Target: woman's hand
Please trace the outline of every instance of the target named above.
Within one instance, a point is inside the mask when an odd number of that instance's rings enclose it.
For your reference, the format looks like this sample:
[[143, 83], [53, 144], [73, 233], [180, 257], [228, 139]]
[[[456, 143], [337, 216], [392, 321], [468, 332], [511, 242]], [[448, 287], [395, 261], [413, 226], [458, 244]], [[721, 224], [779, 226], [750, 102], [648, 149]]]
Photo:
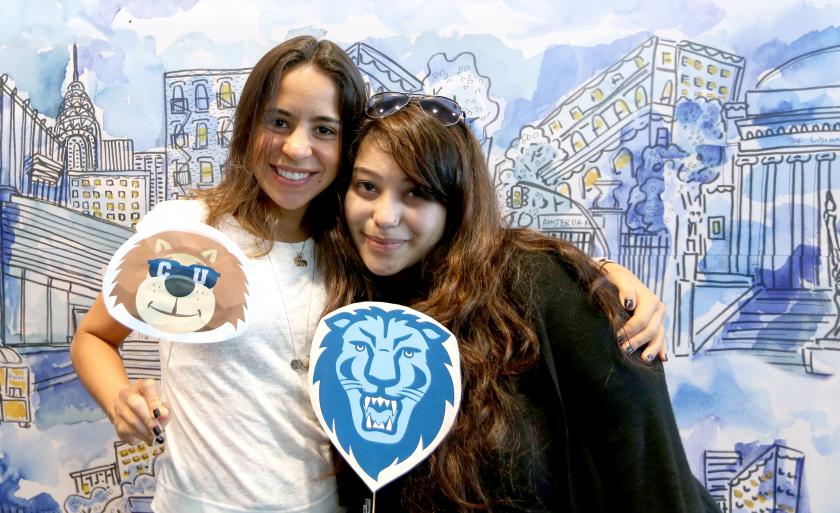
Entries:
[[624, 307], [632, 316], [620, 330], [618, 334], [621, 350], [629, 354], [636, 352], [639, 348], [644, 347], [640, 355], [644, 361], [651, 362], [657, 355], [662, 362], [667, 361], [667, 351], [664, 322], [665, 306], [655, 294], [651, 291], [630, 271], [624, 267], [614, 262], [606, 262], [600, 266], [608, 280], [618, 289], [621, 302]]
[[107, 413], [119, 436], [122, 441], [132, 445], [147, 442], [150, 446], [155, 439], [159, 444], [165, 441], [161, 434], [169, 419], [169, 409], [161, 403], [157, 390], [156, 383], [150, 379], [144, 379], [122, 386]]

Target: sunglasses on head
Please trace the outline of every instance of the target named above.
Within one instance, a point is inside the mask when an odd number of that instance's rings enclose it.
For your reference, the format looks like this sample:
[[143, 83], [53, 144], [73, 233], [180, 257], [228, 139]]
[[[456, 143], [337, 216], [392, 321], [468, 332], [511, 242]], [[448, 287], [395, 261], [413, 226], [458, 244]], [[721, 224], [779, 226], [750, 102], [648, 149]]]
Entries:
[[365, 110], [367, 116], [376, 119], [384, 118], [404, 108], [413, 98], [417, 100], [422, 111], [439, 121], [443, 126], [453, 126], [466, 115], [456, 101], [446, 97], [430, 95], [421, 95], [398, 92], [383, 92], [372, 96], [366, 103]]

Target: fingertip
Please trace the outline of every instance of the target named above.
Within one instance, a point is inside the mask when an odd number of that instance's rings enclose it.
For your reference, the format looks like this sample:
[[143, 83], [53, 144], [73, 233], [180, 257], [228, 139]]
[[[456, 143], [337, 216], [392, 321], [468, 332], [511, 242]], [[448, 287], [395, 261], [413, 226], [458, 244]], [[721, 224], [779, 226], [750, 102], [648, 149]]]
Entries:
[[632, 311], [635, 309], [635, 302], [632, 298], [628, 297], [626, 297], [623, 301], [623, 305], [625, 310]]

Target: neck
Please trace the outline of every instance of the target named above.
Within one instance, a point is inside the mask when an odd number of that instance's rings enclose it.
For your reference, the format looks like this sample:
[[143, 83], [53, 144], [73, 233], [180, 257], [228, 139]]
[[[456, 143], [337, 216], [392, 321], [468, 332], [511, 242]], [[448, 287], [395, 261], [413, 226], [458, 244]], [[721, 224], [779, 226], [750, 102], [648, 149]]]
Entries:
[[272, 240], [293, 243], [304, 241], [310, 236], [303, 225], [303, 218], [306, 210], [299, 211], [301, 212], [285, 210], [275, 206], [270, 213], [271, 217], [267, 224]]
[[407, 305], [413, 302], [424, 299], [428, 292], [428, 283], [425, 283], [421, 275], [422, 273], [419, 264], [410, 268], [405, 269], [394, 275], [388, 276], [374, 276], [373, 280], [376, 290], [376, 296], [375, 300]]

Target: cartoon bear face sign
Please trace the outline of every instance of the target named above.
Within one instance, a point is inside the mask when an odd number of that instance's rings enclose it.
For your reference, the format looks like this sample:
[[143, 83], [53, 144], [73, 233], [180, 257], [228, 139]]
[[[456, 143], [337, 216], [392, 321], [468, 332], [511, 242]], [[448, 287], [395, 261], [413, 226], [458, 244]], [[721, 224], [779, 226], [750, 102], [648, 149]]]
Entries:
[[213, 342], [233, 337], [245, 330], [247, 309], [248, 283], [245, 268], [246, 258], [239, 248], [219, 231], [204, 224], [193, 223], [173, 228], [143, 231], [134, 235], [121, 246], [108, 265], [103, 282], [105, 304], [110, 314], [122, 324], [149, 336], [183, 342]]
[[413, 468], [434, 450], [449, 432], [460, 404], [461, 392], [460, 358], [455, 337], [434, 319], [404, 306], [374, 302], [353, 304], [331, 312], [320, 321], [312, 345], [309, 376], [310, 396], [316, 414], [335, 447], [373, 491]]

